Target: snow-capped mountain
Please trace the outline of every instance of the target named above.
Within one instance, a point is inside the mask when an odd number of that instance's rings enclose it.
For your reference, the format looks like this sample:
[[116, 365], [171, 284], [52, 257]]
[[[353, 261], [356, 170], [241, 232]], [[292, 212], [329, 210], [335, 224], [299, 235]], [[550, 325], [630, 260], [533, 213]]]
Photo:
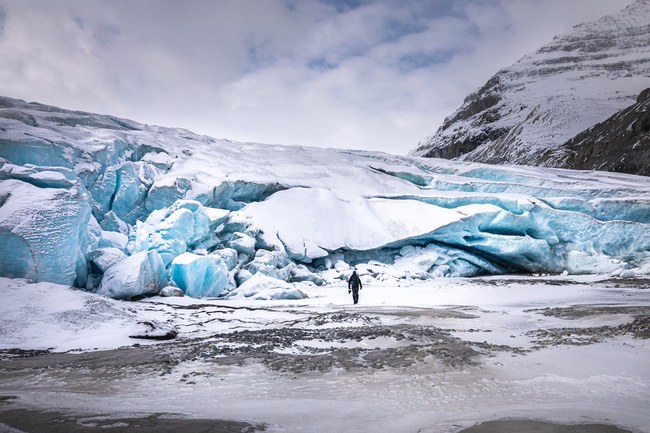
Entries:
[[196, 135], [186, 130], [151, 126], [113, 117], [72, 111], [0, 97], [0, 276], [72, 285], [115, 298], [126, 298], [181, 290], [192, 297], [228, 297], [301, 298], [300, 287], [344, 281], [353, 265], [364, 278], [392, 281], [519, 272], [650, 274], [650, 179], [641, 176], [526, 167], [500, 167], [474, 163], [399, 156], [370, 152], [242, 143]]
[[556, 151], [550, 151], [544, 158], [546, 165], [569, 168], [607, 170], [650, 176], [650, 88], [641, 92], [635, 104], [617, 113], [608, 119], [579, 134]]
[[[567, 32], [555, 37], [553, 41], [496, 74], [481, 88], [467, 97], [460, 109], [446, 119], [436, 133], [422, 142], [412, 151], [412, 155], [494, 163], [546, 165], [548, 157], [574, 136], [633, 104], [638, 94], [650, 85], [650, 0], [638, 0], [617, 14], [606, 16], [596, 21], [576, 26]], [[596, 168], [609, 169], [606, 165], [594, 162]]]

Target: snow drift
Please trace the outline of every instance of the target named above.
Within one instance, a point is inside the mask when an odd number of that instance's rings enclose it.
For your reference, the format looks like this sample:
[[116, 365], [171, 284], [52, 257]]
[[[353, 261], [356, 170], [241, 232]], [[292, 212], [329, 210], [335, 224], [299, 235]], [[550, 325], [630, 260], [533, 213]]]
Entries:
[[191, 296], [252, 296], [257, 288], [276, 300], [301, 295], [294, 288], [344, 279], [353, 265], [368, 279], [420, 279], [514, 272], [593, 273], [650, 272], [650, 178], [631, 175], [523, 167], [498, 167], [472, 163], [396, 156], [379, 153], [230, 142], [197, 135], [185, 130], [149, 126], [117, 118], [77, 112], [0, 97], [0, 275], [73, 285], [120, 299], [156, 293], [167, 285], [176, 285]]

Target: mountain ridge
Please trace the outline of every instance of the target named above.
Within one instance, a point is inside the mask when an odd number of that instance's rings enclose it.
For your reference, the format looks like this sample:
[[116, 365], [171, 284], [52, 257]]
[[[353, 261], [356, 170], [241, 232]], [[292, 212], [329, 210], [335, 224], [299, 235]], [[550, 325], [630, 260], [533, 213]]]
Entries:
[[650, 85], [650, 0], [639, 0], [617, 13], [592, 22], [578, 25], [558, 36], [532, 54], [526, 55], [514, 64], [499, 71], [480, 88], [466, 97], [461, 107], [444, 121], [436, 133], [426, 139], [409, 153], [413, 156], [435, 157], [498, 164], [544, 165], [549, 154], [560, 148], [574, 136], [633, 104], [638, 94]]
[[613, 171], [650, 176], [650, 119], [650, 87], [641, 92], [634, 104], [622, 110], [603, 122], [599, 123], [577, 135], [566, 143], [558, 152], [548, 152], [543, 157], [547, 158], [547, 165], [556, 167], [582, 169], [608, 170]]

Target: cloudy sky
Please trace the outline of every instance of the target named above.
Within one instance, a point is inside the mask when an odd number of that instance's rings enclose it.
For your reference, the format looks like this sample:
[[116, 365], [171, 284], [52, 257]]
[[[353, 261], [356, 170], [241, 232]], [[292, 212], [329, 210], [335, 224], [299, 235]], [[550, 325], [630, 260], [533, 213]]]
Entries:
[[458, 108], [467, 94], [483, 84], [490, 76], [574, 25], [620, 10], [633, 0], [51, 0], [0, 0], [0, 95], [68, 108], [121, 116], [145, 123], [184, 127], [203, 134], [242, 141], [378, 150], [404, 155], [439, 126], [444, 118]]

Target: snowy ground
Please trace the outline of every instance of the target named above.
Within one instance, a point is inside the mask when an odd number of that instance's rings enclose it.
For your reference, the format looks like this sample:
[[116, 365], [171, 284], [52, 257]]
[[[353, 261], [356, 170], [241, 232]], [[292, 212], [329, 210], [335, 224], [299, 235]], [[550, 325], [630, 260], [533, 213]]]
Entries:
[[[362, 290], [360, 304], [353, 306], [344, 285], [304, 288], [310, 298], [297, 301], [206, 300], [155, 297], [136, 302], [119, 301], [49, 283], [30, 284], [17, 278], [0, 280], [0, 432], [43, 431], [106, 432], [130, 431], [136, 420], [161, 423], [159, 428], [141, 431], [164, 431], [160, 419], [189, 418], [200, 424], [177, 427], [176, 431], [351, 432], [457, 432], [483, 421], [509, 419], [539, 420], [569, 424], [601, 424], [588, 432], [610, 432], [602, 424], [614, 425], [631, 432], [649, 432], [650, 358], [650, 281], [641, 279], [607, 279], [595, 276], [556, 277], [493, 277], [481, 279], [439, 279], [413, 285], [369, 285]], [[146, 320], [162, 330], [175, 328], [178, 337], [163, 342], [129, 338], [147, 332]]]

